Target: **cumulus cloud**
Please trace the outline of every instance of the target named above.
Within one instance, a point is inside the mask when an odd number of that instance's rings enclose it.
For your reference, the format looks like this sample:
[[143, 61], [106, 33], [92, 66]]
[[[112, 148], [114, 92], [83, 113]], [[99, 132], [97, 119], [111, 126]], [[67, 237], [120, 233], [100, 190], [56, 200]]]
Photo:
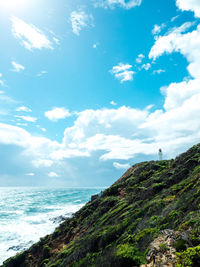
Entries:
[[37, 49], [41, 49], [45, 48], [49, 49], [53, 49], [53, 47], [52, 43], [44, 33], [39, 29], [33, 25], [31, 24], [29, 24], [20, 19], [16, 17], [12, 17], [11, 19], [12, 25], [12, 32], [14, 37], [20, 40], [21, 44], [27, 49], [30, 50]]
[[103, 0], [101, 1], [95, 2], [95, 6], [97, 7], [112, 8], [117, 7], [117, 6], [125, 9], [129, 9], [133, 8], [137, 6], [140, 6], [142, 2], [142, 0], [127, 0], [129, 1], [123, 0]]
[[73, 11], [70, 16], [70, 20], [72, 25], [72, 29], [75, 35], [80, 35], [80, 31], [84, 28], [86, 28], [92, 26], [93, 26], [93, 22], [94, 20], [92, 15], [91, 14], [87, 14], [85, 11], [81, 10], [77, 11]]
[[131, 165], [127, 163], [126, 164], [122, 164], [117, 162], [114, 162], [113, 165], [116, 169], [127, 169], [131, 167]]
[[[136, 109], [124, 106], [122, 107], [109, 109], [87, 110], [78, 113], [73, 125], [65, 129], [63, 140], [59, 143], [43, 137], [37, 137], [18, 127], [4, 124], [0, 124], [0, 144], [21, 146], [24, 150], [23, 154], [32, 158], [31, 161], [36, 168], [47, 168], [59, 163], [59, 168], [55, 169], [57, 173], [62, 166], [62, 162], [75, 158], [89, 158], [93, 159], [94, 153], [98, 153], [98, 157], [101, 162], [116, 160], [114, 167], [119, 169], [126, 166], [119, 165], [118, 160], [132, 160], [139, 155], [146, 156], [155, 157], [158, 148], [163, 147], [164, 157], [169, 158], [183, 151], [190, 146], [198, 142], [200, 137], [200, 123], [199, 119], [200, 107], [199, 103], [200, 99], [200, 93], [198, 89], [198, 81], [193, 84], [191, 80], [179, 86], [180, 90], [176, 88], [177, 94], [174, 95], [175, 89], [166, 88], [165, 109], [151, 111], [151, 107], [147, 107], [143, 110]], [[181, 89], [184, 85], [186, 88], [182, 94]], [[195, 88], [189, 93], [189, 87]], [[178, 87], [175, 83], [173, 86]]]
[[191, 76], [197, 79], [200, 75], [200, 67], [199, 69], [200, 61], [200, 49], [199, 51], [200, 43], [200, 25], [197, 26], [197, 29], [187, 33], [182, 33], [186, 27], [189, 27], [189, 24], [184, 23], [181, 27], [175, 29], [171, 32], [168, 34], [164, 36], [160, 36], [156, 41], [149, 54], [149, 57], [154, 59], [154, 60], [163, 54], [166, 53], [178, 52], [185, 56], [189, 63], [188, 70]]
[[[98, 151], [106, 151], [109, 153], [103, 153], [100, 159], [105, 160], [111, 158], [121, 158], [126, 159], [130, 158], [135, 148], [135, 146], [138, 142], [130, 137], [137, 132], [138, 135], [140, 131], [136, 130], [141, 123], [145, 121], [148, 111], [145, 110], [143, 111], [123, 106], [117, 109], [88, 110], [86, 110], [78, 114], [78, 117], [74, 124], [74, 126], [66, 129], [64, 133], [63, 146], [68, 148], [72, 155], [72, 150], [79, 156], [83, 155], [88, 156], [93, 152]], [[59, 156], [67, 157], [69, 152], [65, 154], [63, 150], [63, 153]]]
[[117, 109], [88, 110], [81, 112], [72, 127], [66, 128], [62, 144], [62, 148], [55, 151], [50, 154], [51, 160], [60, 160], [75, 157], [90, 157], [94, 152], [101, 151], [100, 159], [104, 161], [116, 159], [121, 160], [128, 160], [135, 157], [140, 154], [145, 155], [156, 155], [158, 147], [162, 147], [166, 157], [175, 156], [177, 152], [181, 152], [188, 147], [198, 141], [200, 134], [200, 128], [199, 115], [200, 107], [198, 104], [200, 94], [183, 99], [182, 103], [174, 104], [174, 106], [165, 110], [156, 110], [152, 112], [148, 109], [142, 110], [138, 110], [128, 107], [121, 107]]
[[16, 107], [16, 111], [21, 112], [31, 112], [33, 111], [29, 108], [25, 106], [21, 106], [17, 108]]
[[17, 72], [23, 71], [25, 68], [24, 66], [14, 61], [11, 62], [11, 63], [13, 67], [12, 71]]
[[114, 66], [110, 72], [115, 76], [115, 78], [120, 80], [121, 82], [122, 83], [127, 81], [131, 81], [133, 80], [133, 76], [135, 72], [131, 70], [132, 66], [132, 65], [120, 63], [116, 66]]
[[178, 107], [182, 106], [186, 100], [188, 100], [193, 96], [198, 95], [200, 92], [200, 78], [196, 79], [192, 79], [188, 81], [184, 81], [179, 83], [171, 83], [165, 90], [165, 94], [166, 96], [164, 106], [165, 109], [168, 110]]
[[181, 9], [183, 11], [190, 11], [194, 12], [195, 16], [199, 18], [200, 16], [200, 1], [198, 0], [176, 0], [176, 4], [180, 10]]
[[45, 111], [45, 115], [49, 120], [53, 121], [57, 121], [61, 119], [64, 119], [71, 116], [71, 113], [68, 111], [70, 110], [68, 110], [63, 107], [56, 107], [51, 110], [46, 112]]

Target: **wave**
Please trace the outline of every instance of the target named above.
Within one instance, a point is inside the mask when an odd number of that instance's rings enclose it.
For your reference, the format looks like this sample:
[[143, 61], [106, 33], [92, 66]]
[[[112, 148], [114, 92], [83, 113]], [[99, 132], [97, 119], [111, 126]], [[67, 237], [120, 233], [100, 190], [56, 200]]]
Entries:
[[0, 210], [0, 265], [8, 258], [25, 249], [26, 249], [36, 242], [42, 237], [53, 232], [54, 230], [65, 217], [70, 217], [78, 210], [89, 200], [91, 195], [99, 192], [101, 189], [86, 189], [66, 190], [62, 189], [60, 190], [56, 189], [49, 191], [49, 189], [44, 190], [34, 190], [30, 189], [23, 190], [25, 189], [5, 190], [4, 193], [0, 197], [0, 201], [1, 205]]

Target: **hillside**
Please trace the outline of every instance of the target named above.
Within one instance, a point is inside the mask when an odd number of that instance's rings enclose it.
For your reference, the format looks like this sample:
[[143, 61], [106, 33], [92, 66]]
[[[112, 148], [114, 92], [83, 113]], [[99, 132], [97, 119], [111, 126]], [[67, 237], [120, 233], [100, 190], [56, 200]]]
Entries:
[[4, 267], [41, 266], [95, 266], [99, 267], [120, 266], [153, 266], [154, 262], [158, 266], [200, 266], [200, 144], [193, 147], [173, 160], [153, 161], [140, 163], [133, 166], [114, 184], [99, 196], [95, 196], [80, 210], [70, 219], [65, 220], [55, 231], [52, 235], [46, 236], [28, 250], [4, 262]]

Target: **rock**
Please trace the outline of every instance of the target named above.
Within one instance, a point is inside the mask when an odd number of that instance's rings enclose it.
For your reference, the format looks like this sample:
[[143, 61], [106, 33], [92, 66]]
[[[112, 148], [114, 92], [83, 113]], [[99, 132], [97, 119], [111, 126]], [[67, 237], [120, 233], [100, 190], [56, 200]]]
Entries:
[[99, 198], [99, 195], [97, 193], [96, 195], [92, 195], [91, 197], [91, 201], [93, 201]]
[[168, 229], [165, 229], [160, 232], [161, 235], [152, 242], [151, 242], [149, 250], [146, 256], [146, 261], [147, 259], [148, 264], [141, 265], [140, 267], [154, 267], [152, 266], [161, 267], [171, 267], [175, 266], [176, 258], [176, 252], [175, 245], [178, 240], [184, 240], [188, 245], [190, 244], [189, 235], [190, 231], [181, 232]]
[[56, 217], [48, 219], [51, 221], [52, 221], [52, 222], [57, 224], [58, 223], [63, 223], [61, 222], [65, 221], [66, 217], [61, 215], [61, 216]]

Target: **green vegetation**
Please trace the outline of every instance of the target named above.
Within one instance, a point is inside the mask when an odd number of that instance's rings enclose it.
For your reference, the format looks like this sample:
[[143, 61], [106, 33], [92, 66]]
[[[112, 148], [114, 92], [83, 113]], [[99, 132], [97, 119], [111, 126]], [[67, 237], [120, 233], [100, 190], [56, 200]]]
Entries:
[[200, 246], [196, 246], [196, 247], [189, 248], [185, 251], [180, 253], [177, 253], [177, 262], [176, 267], [195, 267], [200, 266]]
[[[26, 267], [44, 266], [51, 267], [55, 266], [64, 267], [68, 266], [73, 267], [90, 267], [138, 266], [145, 262], [145, 255], [152, 241], [160, 235], [161, 230], [168, 229], [189, 233], [190, 242], [189, 243], [182, 239], [177, 240], [174, 245], [177, 252], [177, 267], [184, 266], [200, 266], [200, 182], [200, 145], [196, 145], [186, 152], [178, 157], [174, 160], [153, 161], [140, 163], [135, 165], [131, 168], [112, 186], [104, 191], [102, 195], [94, 198], [81, 209], [71, 218], [66, 220], [57, 228], [53, 234], [41, 239], [38, 243], [34, 245], [28, 250], [6, 261], [3, 266], [6, 267]], [[165, 242], [160, 245], [160, 251], [165, 254], [169, 249]]]
[[161, 245], [160, 243], [160, 250], [163, 254], [164, 253], [168, 251], [168, 245], [166, 243], [162, 243]]
[[176, 250], [176, 251], [181, 252], [179, 251], [183, 251], [187, 249], [186, 245], [186, 241], [182, 239], [178, 240], [174, 245], [174, 246]]

